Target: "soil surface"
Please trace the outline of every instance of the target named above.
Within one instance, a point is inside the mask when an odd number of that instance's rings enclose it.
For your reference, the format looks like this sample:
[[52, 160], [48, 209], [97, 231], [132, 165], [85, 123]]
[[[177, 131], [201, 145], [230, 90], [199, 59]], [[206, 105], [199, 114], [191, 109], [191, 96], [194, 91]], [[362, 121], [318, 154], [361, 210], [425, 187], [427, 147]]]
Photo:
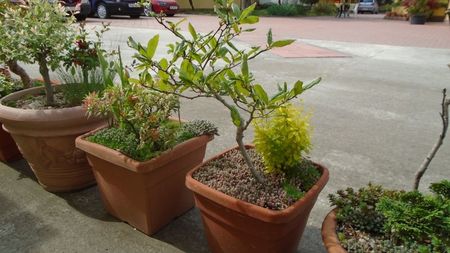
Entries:
[[65, 100], [62, 92], [55, 92], [54, 97], [54, 105], [46, 105], [46, 98], [45, 93], [34, 95], [26, 95], [13, 102], [8, 100], [5, 105], [16, 108], [23, 109], [32, 109], [36, 110], [51, 109], [56, 109], [73, 107], [73, 105], [69, 105]]
[[[287, 194], [284, 188], [284, 184], [287, 180], [285, 173], [273, 173], [269, 174], [264, 172], [265, 167], [261, 158], [254, 149], [247, 149], [248, 152], [256, 168], [261, 174], [265, 180], [265, 185], [258, 182], [252, 175], [241, 154], [238, 150], [233, 150], [227, 153], [221, 158], [209, 162], [193, 173], [193, 178], [206, 185], [214, 189], [241, 200], [266, 208], [274, 210], [281, 210], [288, 207], [298, 200], [292, 197]], [[292, 178], [289, 182], [300, 192], [310, 190], [303, 187], [301, 178]], [[309, 166], [315, 166], [308, 162]]]

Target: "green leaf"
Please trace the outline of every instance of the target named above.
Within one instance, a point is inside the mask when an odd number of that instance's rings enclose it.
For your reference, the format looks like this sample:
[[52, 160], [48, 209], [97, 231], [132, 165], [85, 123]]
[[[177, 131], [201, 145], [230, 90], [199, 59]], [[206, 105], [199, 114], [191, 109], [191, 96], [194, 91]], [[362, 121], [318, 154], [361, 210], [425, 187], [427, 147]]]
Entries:
[[147, 46], [146, 54], [147, 58], [152, 59], [156, 51], [157, 45], [158, 47], [159, 38], [159, 34], [158, 34], [153, 37], [153, 38], [148, 41]]
[[249, 16], [241, 20], [241, 23], [244, 24], [254, 24], [259, 22], [259, 17], [257, 16]]
[[307, 90], [311, 88], [317, 84], [320, 83], [321, 79], [321, 77], [318, 78], [312, 81], [302, 88], [305, 90]]
[[240, 7], [235, 3], [232, 4], [232, 9], [233, 13], [236, 18], [239, 18], [241, 14]]
[[235, 84], [235, 90], [239, 93], [245, 96], [249, 96], [250, 94], [250, 92], [242, 86], [242, 82], [241, 81], [237, 81]]
[[240, 127], [241, 125], [241, 118], [239, 113], [237, 109], [233, 105], [230, 110], [232, 121], [235, 126]]
[[294, 84], [293, 90], [295, 95], [299, 95], [300, 94], [304, 91], [303, 86], [303, 82], [299, 80]]
[[255, 2], [254, 4], [250, 5], [250, 6], [243, 10], [240, 16], [240, 18], [241, 20], [245, 18], [250, 14], [252, 13], [255, 8], [256, 4]]
[[195, 29], [190, 22], [188, 25], [188, 29], [190, 33], [194, 40], [197, 39], [198, 35], [197, 37], [197, 33]]
[[291, 44], [296, 41], [295, 40], [289, 39], [287, 40], [282, 40], [276, 41], [271, 44], [270, 43], [271, 48], [278, 47], [283, 47]]
[[235, 33], [239, 33], [240, 29], [237, 23], [233, 23], [232, 27]]
[[159, 62], [160, 67], [165, 70], [166, 70], [168, 66], [168, 62], [166, 58], [162, 58]]
[[256, 30], [256, 28], [252, 28], [248, 29], [244, 29], [243, 32], [252, 32]]
[[257, 84], [253, 86], [253, 89], [258, 98], [263, 102], [265, 103], [263, 104], [267, 104], [269, 103], [269, 99], [267, 94], [266, 92], [261, 85]]
[[245, 54], [243, 54], [242, 59], [241, 71], [243, 76], [244, 76], [247, 80], [249, 75], [248, 64], [248, 56]]
[[272, 45], [273, 41], [272, 31], [270, 28], [267, 34], [267, 43], [268, 45]]

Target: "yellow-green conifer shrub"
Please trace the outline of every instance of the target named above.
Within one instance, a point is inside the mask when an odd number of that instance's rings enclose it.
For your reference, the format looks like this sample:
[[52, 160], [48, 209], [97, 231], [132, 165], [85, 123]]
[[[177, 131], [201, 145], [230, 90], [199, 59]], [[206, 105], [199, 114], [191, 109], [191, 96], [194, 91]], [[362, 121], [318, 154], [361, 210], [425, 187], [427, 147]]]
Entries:
[[291, 103], [275, 110], [270, 117], [256, 120], [254, 124], [255, 130], [255, 137], [254, 142], [256, 150], [262, 157], [268, 173], [280, 171], [286, 172], [300, 163], [302, 159], [302, 154], [309, 151], [311, 146], [310, 135], [311, 130], [309, 122], [309, 114], [304, 114], [302, 107], [295, 107]]

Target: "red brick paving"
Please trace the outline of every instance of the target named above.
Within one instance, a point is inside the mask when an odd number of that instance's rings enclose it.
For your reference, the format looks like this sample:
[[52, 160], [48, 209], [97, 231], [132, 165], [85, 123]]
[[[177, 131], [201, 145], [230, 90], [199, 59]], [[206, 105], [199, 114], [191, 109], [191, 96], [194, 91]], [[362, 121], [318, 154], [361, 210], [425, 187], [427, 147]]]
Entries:
[[[255, 43], [260, 44], [265, 42], [265, 37], [269, 28], [273, 29], [274, 38], [308, 39], [334, 41], [364, 43], [379, 44], [401, 46], [435, 48], [441, 48], [450, 49], [450, 26], [448, 22], [442, 23], [429, 22], [424, 25], [411, 25], [406, 21], [386, 20], [382, 19], [382, 15], [373, 15], [368, 14], [342, 19], [331, 17], [305, 17], [295, 18], [273, 17], [261, 17], [259, 23], [251, 26], [258, 29], [254, 32], [246, 34], [240, 37], [240, 40], [253, 44]], [[169, 19], [175, 21], [185, 18], [195, 26], [198, 31], [205, 32], [209, 31], [218, 24], [217, 18], [213, 16], [201, 15], [187, 15], [181, 14]], [[106, 20], [114, 26], [156, 29], [161, 29], [160, 25], [152, 18], [142, 17], [138, 20], [134, 20], [126, 18], [118, 18]], [[102, 20], [91, 18], [87, 22], [92, 24], [101, 23]]]

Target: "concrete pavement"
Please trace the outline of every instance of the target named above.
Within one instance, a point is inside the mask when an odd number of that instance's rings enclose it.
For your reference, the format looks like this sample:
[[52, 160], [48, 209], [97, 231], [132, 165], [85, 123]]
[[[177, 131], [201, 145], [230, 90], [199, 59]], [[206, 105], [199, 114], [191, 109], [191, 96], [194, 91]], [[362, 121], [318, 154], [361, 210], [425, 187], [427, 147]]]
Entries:
[[[388, 39], [376, 43], [364, 36], [344, 40], [338, 32], [331, 39], [320, 33], [322, 28], [335, 20], [319, 19], [306, 19], [308, 27], [297, 27], [303, 31], [311, 30], [311, 36], [289, 35], [293, 28], [273, 27], [275, 34], [296, 39], [298, 44], [302, 43], [349, 56], [334, 58], [284, 58], [272, 53], [266, 53], [250, 63], [256, 77], [270, 92], [275, 91], [277, 83], [285, 81], [292, 83], [298, 79], [307, 81], [319, 76], [323, 77], [323, 82], [303, 95], [303, 104], [312, 111], [312, 125], [314, 129], [312, 158], [328, 167], [330, 171], [330, 179], [312, 212], [298, 252], [309, 253], [325, 252], [320, 237], [320, 224], [330, 208], [326, 195], [346, 186], [359, 187], [371, 181], [391, 188], [410, 189], [413, 181], [413, 174], [436, 140], [441, 128], [439, 113], [442, 87], [450, 88], [450, 71], [447, 66], [450, 60], [450, 36], [444, 33], [433, 41], [426, 37], [406, 45], [409, 40], [405, 39], [390, 43]], [[37, 184], [23, 160], [9, 165], [0, 164], [0, 252], [209, 252], [198, 212], [195, 208], [171, 223], [154, 236], [148, 237], [124, 223], [118, 221], [104, 211], [96, 186], [75, 193], [55, 194], [46, 192]], [[213, 101], [201, 99], [192, 101], [183, 101], [182, 117], [188, 119], [208, 119], [219, 125], [220, 135], [208, 146], [207, 158], [234, 144], [233, 126], [225, 109]], [[132, 52], [125, 47], [126, 38], [131, 35], [140, 41], [145, 41], [157, 33], [161, 34], [161, 45], [173, 39], [168, 33], [152, 29], [113, 24], [111, 31], [105, 35], [105, 45], [112, 47], [121, 46], [125, 61], [129, 63]], [[450, 140], [447, 139], [422, 181], [421, 190], [425, 190], [429, 183], [450, 177]], [[387, 34], [402, 34], [404, 28], [427, 33], [448, 31], [446, 26], [433, 24], [418, 28], [400, 25], [399, 21], [367, 20], [360, 21], [384, 27]], [[351, 24], [359, 29], [359, 34], [369, 34], [357, 20], [349, 19], [338, 24]], [[257, 39], [240, 40], [239, 46], [246, 47]], [[166, 50], [160, 46], [157, 57], [163, 55]], [[251, 142], [252, 135], [249, 131], [245, 141]], [[291, 22], [294, 27], [301, 26], [302, 22]], [[152, 22], [145, 19], [131, 22]], [[92, 20], [87, 24], [95, 24], [98, 20]], [[262, 24], [271, 23], [262, 18]]]

